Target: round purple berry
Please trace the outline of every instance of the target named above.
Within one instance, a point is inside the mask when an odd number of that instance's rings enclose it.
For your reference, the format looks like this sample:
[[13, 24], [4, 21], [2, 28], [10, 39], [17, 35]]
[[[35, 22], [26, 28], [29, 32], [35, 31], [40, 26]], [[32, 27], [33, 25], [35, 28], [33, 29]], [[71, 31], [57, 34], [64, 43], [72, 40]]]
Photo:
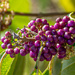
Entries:
[[74, 23], [74, 22], [75, 21], [72, 20], [68, 21], [68, 27], [70, 27], [75, 26]]
[[20, 52], [21, 56], [25, 56], [26, 55], [25, 50], [26, 49], [21, 49]]
[[61, 18], [57, 18], [56, 21], [58, 23], [63, 20]]
[[35, 46], [38, 47], [40, 46], [40, 41], [38, 40], [36, 41], [35, 42]]
[[4, 44], [5, 37], [5, 36], [1, 38], [1, 40]]
[[50, 49], [49, 50], [52, 55], [54, 55], [58, 52], [57, 51], [54, 47], [50, 47]]
[[44, 25], [42, 28], [43, 31], [45, 31], [49, 30], [49, 25]]
[[8, 49], [8, 54], [10, 54], [14, 53], [13, 49], [9, 48], [11, 49]]
[[12, 48], [12, 45], [11, 44], [7, 44], [7, 48]]
[[35, 53], [31, 51], [30, 50], [30, 55], [33, 59], [34, 58], [36, 57], [36, 53]]
[[4, 49], [6, 48], [6, 44], [4, 43], [0, 46]]
[[15, 48], [14, 51], [15, 54], [18, 54], [20, 52], [19, 48]]
[[38, 35], [36, 35], [35, 38], [36, 40], [40, 40], [40, 36]]
[[70, 19], [68, 16], [64, 16], [62, 20], [67, 23]]
[[8, 38], [7, 40], [6, 38], [4, 41], [5, 44], [8, 44], [9, 42]]

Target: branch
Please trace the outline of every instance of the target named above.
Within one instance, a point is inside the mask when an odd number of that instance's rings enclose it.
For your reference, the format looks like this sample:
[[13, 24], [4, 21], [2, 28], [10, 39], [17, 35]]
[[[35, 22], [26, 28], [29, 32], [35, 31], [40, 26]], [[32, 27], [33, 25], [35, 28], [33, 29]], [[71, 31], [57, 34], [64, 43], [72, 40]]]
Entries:
[[[38, 17], [45, 17], [52, 16], [50, 17], [57, 16], [66, 15], [72, 12], [62, 12], [50, 13], [26, 13], [18, 12], [14, 12], [16, 16], [17, 15], [25, 16]], [[8, 11], [4, 13], [8, 14], [12, 14], [11, 13], [10, 11]], [[75, 15], [75, 10], [74, 13]], [[0, 12], [0, 14], [1, 14], [1, 13]]]

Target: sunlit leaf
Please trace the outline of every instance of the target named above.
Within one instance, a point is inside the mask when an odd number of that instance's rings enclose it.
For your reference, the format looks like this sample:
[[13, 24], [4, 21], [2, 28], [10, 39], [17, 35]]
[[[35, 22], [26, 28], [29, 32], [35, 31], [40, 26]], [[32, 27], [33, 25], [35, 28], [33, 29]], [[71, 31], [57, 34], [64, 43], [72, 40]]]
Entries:
[[9, 70], [5, 73], [8, 75], [13, 75], [14, 70], [17, 63], [16, 64], [18, 56], [18, 54], [14, 59], [10, 67], [9, 66]]
[[14, 59], [9, 57], [11, 56], [7, 55], [4, 59], [1, 66], [1, 75], [6, 75], [6, 73], [9, 69], [10, 65], [11, 66], [13, 60]]

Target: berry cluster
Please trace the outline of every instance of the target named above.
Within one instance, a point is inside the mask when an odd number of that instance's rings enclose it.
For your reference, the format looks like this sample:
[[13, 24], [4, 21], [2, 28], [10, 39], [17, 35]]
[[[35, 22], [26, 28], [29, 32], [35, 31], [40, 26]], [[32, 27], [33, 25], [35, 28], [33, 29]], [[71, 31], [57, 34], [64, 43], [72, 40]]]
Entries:
[[14, 15], [13, 11], [11, 11], [11, 15], [6, 15], [5, 13], [9, 8], [9, 4], [8, 0], [1, 0], [0, 3], [0, 21], [1, 25], [0, 23], [1, 27], [0, 25], [1, 31], [7, 28], [8, 28], [9, 24], [10, 26]]
[[49, 23], [48, 25], [47, 20], [38, 18], [36, 20], [32, 20], [28, 23], [28, 27], [23, 27], [25, 28], [21, 29], [18, 28], [19, 31], [17, 35], [16, 33], [11, 34], [10, 32], [6, 32], [4, 37], [0, 40], [4, 43], [1, 45], [4, 50], [7, 46], [6, 53], [11, 55], [9, 56], [13, 58], [14, 57], [16, 56], [14, 55], [19, 53], [23, 56], [24, 56], [29, 53], [30, 54], [30, 58], [31, 56], [35, 62], [36, 61], [40, 50], [41, 46], [43, 46], [42, 53], [41, 51], [40, 61], [45, 61], [43, 60], [49, 61], [53, 58], [51, 57], [57, 54], [57, 56], [60, 60], [61, 59], [65, 57], [75, 51], [73, 49], [73, 45], [75, 42], [75, 36], [74, 38], [75, 32], [75, 21], [71, 20], [70, 19], [68, 16], [64, 16], [63, 19], [59, 18], [56, 19], [56, 23], [53, 25], [49, 26]]

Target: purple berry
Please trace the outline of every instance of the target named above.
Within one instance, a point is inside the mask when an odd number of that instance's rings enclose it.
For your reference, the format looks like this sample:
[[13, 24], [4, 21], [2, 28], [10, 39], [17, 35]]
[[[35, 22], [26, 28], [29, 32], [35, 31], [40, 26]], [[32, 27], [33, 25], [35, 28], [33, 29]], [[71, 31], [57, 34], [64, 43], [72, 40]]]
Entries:
[[68, 39], [67, 42], [69, 45], [73, 45], [74, 43], [73, 39]]
[[51, 42], [49, 41], [47, 41], [46, 44], [47, 47], [50, 47], [51, 46]]
[[42, 19], [42, 23], [45, 24], [47, 24], [47, 20], [46, 19]]
[[67, 23], [70, 19], [68, 16], [64, 16], [62, 20]]
[[48, 41], [52, 42], [53, 40], [53, 36], [52, 35], [48, 35], [47, 38]]
[[70, 27], [69, 30], [69, 31], [71, 34], [75, 34], [75, 28], [74, 27]]
[[21, 49], [20, 52], [21, 56], [25, 56], [26, 55], [25, 50], [26, 49]]
[[68, 21], [68, 27], [70, 27], [75, 26], [74, 23], [74, 22], [75, 21], [72, 20]]
[[54, 29], [59, 29], [59, 25], [60, 27], [59, 23], [55, 23], [54, 25]]
[[6, 33], [5, 31], [5, 36], [10, 36], [11, 34], [8, 30]]
[[4, 41], [5, 44], [8, 44], [9, 42], [8, 38], [7, 40], [6, 38]]
[[0, 46], [4, 49], [6, 48], [6, 44], [4, 43]]
[[5, 51], [8, 55], [8, 49], [7, 49]]
[[58, 54], [61, 55], [67, 54], [66, 53], [66, 49], [64, 47], [60, 47], [59, 49], [58, 47]]
[[38, 58], [33, 58], [34, 61], [38, 60], [36, 59]]
[[35, 59], [36, 55], [34, 52], [30, 51], [30, 55], [33, 59], [34, 57]]
[[58, 23], [63, 20], [61, 18], [57, 18], [56, 21]]
[[38, 34], [41, 35], [45, 34], [44, 33], [41, 29]]
[[60, 59], [64, 58], [66, 55], [67, 54], [63, 55], [58, 55], [57, 57]]
[[34, 44], [34, 42], [32, 41], [31, 42], [30, 40], [29, 45], [31, 48]]
[[40, 40], [40, 36], [38, 35], [36, 35], [35, 38], [36, 40]]
[[45, 35], [42, 35], [41, 38], [42, 41], [46, 41], [47, 39]]
[[26, 44], [24, 47], [25, 50], [29, 50], [29, 46]]
[[42, 22], [42, 19], [38, 18], [37, 17], [36, 22]]
[[70, 39], [71, 38], [71, 34], [69, 32], [65, 32], [64, 36], [66, 39]]
[[58, 35], [63, 36], [64, 34], [64, 33], [63, 29], [59, 29], [57, 32]]
[[5, 36], [1, 38], [1, 40], [4, 44], [5, 37]]
[[12, 45], [11, 44], [7, 44], [7, 48], [12, 48]]
[[14, 51], [15, 54], [18, 54], [20, 52], [19, 48], [15, 48]]
[[49, 58], [46, 58], [46, 61], [50, 61], [52, 59], [52, 55], [51, 54]]
[[53, 35], [53, 39], [55, 43], [58, 42], [58, 36], [57, 35]]
[[9, 48], [11, 49], [8, 49], [8, 54], [10, 54], [14, 53], [13, 49]]
[[61, 47], [61, 44], [57, 43], [56, 45], [56, 49], [57, 48]]
[[64, 27], [63, 30], [64, 32], [68, 32], [69, 30], [69, 28], [68, 27]]
[[15, 53], [13, 53], [9, 55], [11, 56], [9, 57], [14, 58], [15, 57]]
[[35, 53], [36, 53], [38, 49], [36, 48], [38, 47], [32, 46], [30, 50]]
[[35, 46], [38, 47], [40, 46], [40, 41], [38, 40], [36, 41], [35, 42]]
[[31, 27], [31, 31], [35, 31], [36, 27], [34, 25], [32, 26]]
[[66, 26], [66, 23], [62, 21], [58, 24], [60, 24], [59, 28], [62, 28]]
[[65, 41], [64, 37], [59, 36], [58, 39], [60, 44], [66, 43], [65, 42]]
[[49, 30], [49, 25], [44, 25], [42, 28], [43, 31], [45, 31]]
[[52, 30], [52, 34], [55, 35], [57, 34], [56, 30]]
[[44, 53], [48, 53], [48, 47], [44, 47], [43, 50]]
[[50, 47], [50, 49], [49, 50], [52, 55], [54, 55], [58, 52], [57, 51], [54, 47]]
[[45, 58], [49, 58], [50, 56], [50, 54], [46, 53], [43, 54]]
[[50, 31], [54, 30], [55, 29], [53, 25], [50, 26]]
[[51, 34], [51, 31], [49, 30], [45, 32], [46, 37], [47, 36]]

